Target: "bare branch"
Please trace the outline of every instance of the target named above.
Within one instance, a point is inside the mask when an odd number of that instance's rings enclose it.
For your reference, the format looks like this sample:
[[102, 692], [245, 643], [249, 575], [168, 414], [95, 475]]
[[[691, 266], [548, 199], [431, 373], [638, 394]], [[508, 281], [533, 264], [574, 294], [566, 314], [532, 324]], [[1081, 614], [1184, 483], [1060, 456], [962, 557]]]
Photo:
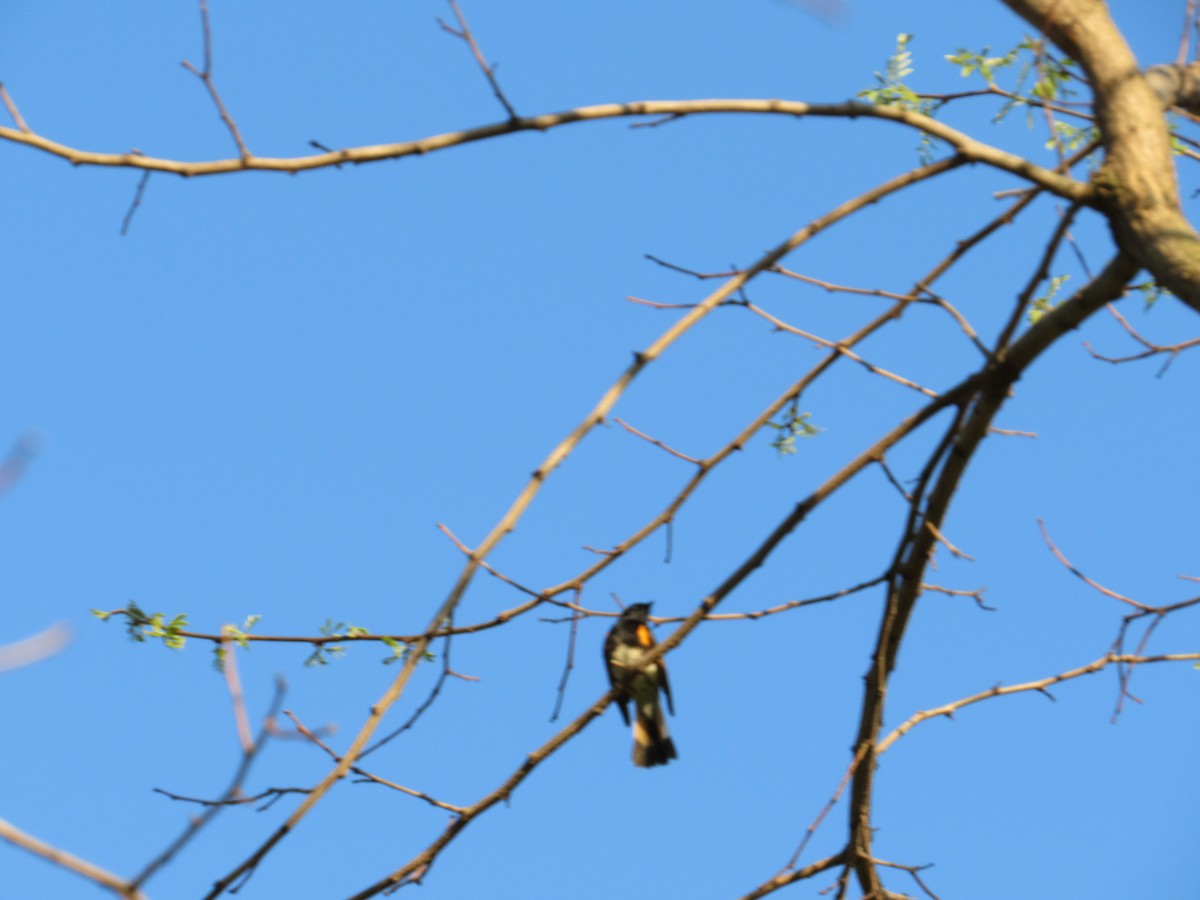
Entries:
[[2, 100], [14, 123], [19, 131], [26, 134], [31, 134], [33, 133], [23, 118], [19, 110], [2, 83], [0, 83], [0, 100]]
[[[228, 788], [221, 796], [223, 800], [229, 800], [241, 795], [241, 790], [253, 764], [265, 746], [267, 737], [275, 733], [275, 719], [286, 695], [286, 685], [282, 679], [277, 679], [273, 698], [257, 739], [249, 742], [249, 749], [244, 749], [242, 757]], [[192, 819], [177, 838], [164, 850], [148, 863], [130, 884], [138, 889], [158, 871], [175, 857], [226, 805], [220, 801], [216, 801], [199, 816]]]
[[119, 233], [122, 237], [127, 236], [130, 227], [132, 223], [133, 218], [140, 206], [149, 180], [152, 173], [148, 171], [143, 173], [138, 182], [132, 202], [122, 221], [121, 227]]
[[[410, 796], [420, 799], [433, 806], [458, 814], [464, 812], [463, 808], [437, 800], [429, 795], [382, 778], [364, 770], [357, 766], [353, 766], [349, 770], [364, 780], [382, 785]], [[283, 711], [292, 721], [296, 727], [297, 731], [327, 753], [336, 762], [341, 762], [341, 757], [326, 744], [320, 738], [315, 732], [304, 725], [291, 710]]]
[[981, 142], [937, 120], [896, 106], [879, 106], [854, 102], [835, 104], [810, 104], [799, 101], [730, 99], [726, 100], [646, 101], [580, 107], [562, 112], [507, 120], [501, 123], [409, 141], [356, 147], [316, 155], [285, 158], [245, 156], [232, 160], [189, 162], [130, 154], [110, 154], [79, 150], [32, 133], [0, 126], [0, 139], [30, 146], [80, 165], [127, 167], [169, 172], [193, 177], [251, 170], [273, 171], [294, 173], [346, 163], [366, 163], [430, 153], [460, 145], [526, 131], [544, 131], [570, 124], [604, 119], [670, 115], [685, 116], [736, 113], [798, 117], [870, 118], [888, 121], [928, 133], [946, 142], [965, 161], [982, 163], [1010, 173], [1072, 201], [1093, 204], [1095, 191], [1088, 184], [1031, 162], [1019, 156]]
[[1096, 352], [1087, 341], [1083, 345], [1094, 358], [1114, 364], [1118, 364], [1152, 357], [1157, 355], [1168, 354], [1168, 358], [1158, 372], [1158, 378], [1163, 375], [1177, 356], [1184, 351], [1200, 345], [1200, 338], [1195, 338], [1172, 345], [1160, 345], [1149, 341], [1136, 331], [1133, 327], [1114, 305], [1109, 304], [1107, 308], [1130, 336], [1134, 340], [1147, 349], [1143, 352], [1122, 357], [1109, 357]]
[[67, 624], [59, 622], [26, 638], [0, 646], [0, 672], [21, 668], [57, 654], [70, 642], [71, 630]]
[[617, 416], [614, 420], [628, 431], [667, 452], [675, 457], [697, 465], [702, 465], [701, 461], [691, 456], [675, 450], [664, 443], [646, 434], [630, 425]]
[[778, 329], [811, 340], [818, 345], [829, 349], [857, 363], [873, 374], [878, 375], [921, 393], [928, 397], [937, 397], [935, 392], [901, 376], [876, 366], [870, 363], [841, 343], [828, 340], [790, 325], [755, 305], [747, 302], [746, 308], [768, 321]]
[[876, 754], [883, 754], [897, 741], [922, 722], [939, 717], [951, 717], [960, 709], [996, 697], [1033, 691], [1043, 693], [1056, 684], [1098, 672], [1111, 665], [1120, 664], [1134, 666], [1164, 662], [1200, 661], [1200, 653], [1165, 654], [1154, 656], [1140, 656], [1136, 654], [1118, 654], [1110, 653], [1086, 665], [1038, 680], [1007, 686], [998, 685], [985, 691], [927, 710], [916, 713], [880, 740], [876, 746]]
[[0, 819], [0, 838], [20, 848], [28, 851], [58, 866], [81, 876], [127, 900], [146, 900], [145, 896], [138, 889], [135, 883], [130, 883], [89, 862], [42, 841], [22, 831], [7, 821]]
[[254, 753], [255, 745], [251, 732], [242, 688], [236, 665], [236, 646], [230, 637], [229, 626], [221, 630], [226, 636], [220, 646], [220, 656], [221, 666], [231, 699], [238, 736], [244, 755]]
[[198, 0], [202, 22], [204, 50], [204, 62], [203, 69], [197, 69], [191, 62], [184, 60], [181, 65], [201, 80], [214, 103], [221, 119], [230, 133], [239, 151], [243, 168], [252, 158], [236, 124], [228, 112], [217, 90], [212, 78], [212, 39], [207, 0]]
[[1143, 611], [1154, 611], [1151, 607], [1104, 587], [1090, 578], [1073, 566], [1070, 562], [1051, 540], [1043, 520], [1038, 518], [1038, 525], [1045, 542], [1053, 554], [1065, 568], [1088, 585], [1106, 596], [1113, 598]]
[[457, 30], [440, 19], [435, 19], [442, 29], [467, 43], [478, 65], [489, 83], [496, 98], [502, 105], [511, 120], [515, 120], [519, 117], [514, 108], [509, 102], [500, 87], [492, 68], [486, 61], [456, 0], [447, 0], [458, 23]]

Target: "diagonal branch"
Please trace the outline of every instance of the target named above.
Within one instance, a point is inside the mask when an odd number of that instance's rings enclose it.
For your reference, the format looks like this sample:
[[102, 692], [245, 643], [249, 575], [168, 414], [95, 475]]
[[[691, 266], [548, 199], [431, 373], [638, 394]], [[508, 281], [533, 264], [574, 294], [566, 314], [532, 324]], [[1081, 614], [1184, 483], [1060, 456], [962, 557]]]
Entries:
[[[280, 679], [276, 682], [274, 696], [257, 739], [244, 749], [241, 760], [228, 787], [222, 796], [222, 800], [229, 800], [238, 796], [252, 766], [264, 747], [268, 736], [274, 733], [275, 718], [282, 704], [286, 691], [286, 684]], [[132, 887], [139, 888], [160, 869], [173, 859], [227, 804], [218, 803], [208, 807], [200, 816], [191, 819], [180, 835], [164, 850], [142, 869], [131, 883]]]
[[[1137, 273], [1138, 265], [1130, 257], [1119, 253], [1098, 277], [1044, 316], [1010, 347], [998, 346], [995, 361], [977, 374], [977, 385], [961, 408], [961, 418], [947, 432], [947, 439], [929, 460], [932, 467], [941, 456], [940, 468], [919, 515], [911, 516], [899, 550], [872, 661], [867, 673], [855, 752], [867, 747], [863, 763], [856, 769], [851, 795], [849, 861], [864, 892], [883, 897], [885, 892], [873, 861], [871, 816], [876, 765], [874, 749], [882, 723], [885, 697], [907, 627], [920, 593], [935, 537], [933, 528], [941, 525], [967, 467], [1008, 395], [1009, 388], [1044, 350], [1110, 300], [1120, 296], [1129, 280]], [[914, 494], [913, 512], [924, 493], [923, 483]]]
[[99, 885], [128, 900], [145, 900], [145, 896], [139, 891], [135, 884], [127, 883], [117, 876], [89, 862], [44, 842], [20, 830], [7, 821], [0, 819], [0, 838], [47, 860], [52, 863], [75, 873]]
[[222, 121], [230, 133], [240, 153], [240, 159], [243, 165], [252, 158], [236, 124], [230, 115], [221, 98], [212, 77], [212, 42], [207, 0], [198, 0], [202, 22], [204, 50], [204, 68], [199, 69], [186, 59], [180, 64], [186, 69], [200, 79], [212, 99]]
[[[376, 703], [339, 762], [270, 837], [241, 863], [217, 882], [205, 898], [214, 900], [241, 877], [253, 871], [265, 856], [300, 823], [323, 797], [351, 769], [387, 713], [404, 692], [413, 673], [436, 633], [451, 621], [455, 610], [485, 558], [514, 528], [551, 473], [556, 470], [592, 429], [605, 421], [612, 408], [641, 371], [708, 314], [760, 273], [768, 270], [815, 235], [857, 211], [893, 193], [963, 165], [966, 159], [953, 157], [902, 174], [845, 203], [803, 227], [748, 268], [729, 279], [642, 350], [581, 421], [548, 455], [506, 512], [479, 545], [470, 552], [467, 563], [423, 635], [411, 647], [398, 675]], [[686, 635], [696, 623], [685, 623], [680, 630]]]
[[465, 17], [461, 11], [456, 0], [447, 0], [458, 23], [457, 29], [447, 24], [440, 19], [436, 20], [442, 29], [467, 43], [477, 63], [492, 89], [495, 96], [508, 114], [510, 119], [514, 120], [519, 118], [514, 108], [507, 99], [499, 85], [492, 67], [486, 61]]

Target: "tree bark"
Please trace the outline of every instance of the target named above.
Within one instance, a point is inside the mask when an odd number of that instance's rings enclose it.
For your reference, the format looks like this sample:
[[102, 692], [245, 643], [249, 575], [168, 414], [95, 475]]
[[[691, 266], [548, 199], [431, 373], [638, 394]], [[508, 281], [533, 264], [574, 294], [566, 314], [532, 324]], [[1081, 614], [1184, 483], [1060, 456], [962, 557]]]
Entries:
[[1118, 245], [1153, 275], [1157, 283], [1175, 293], [1185, 303], [1200, 313], [1200, 237], [1183, 214], [1163, 104], [1112, 19], [1104, 0], [1003, 0], [1009, 8], [1047, 35], [1063, 52], [1080, 63], [1092, 86], [1097, 120], [1106, 151], [1106, 161], [1094, 178]]

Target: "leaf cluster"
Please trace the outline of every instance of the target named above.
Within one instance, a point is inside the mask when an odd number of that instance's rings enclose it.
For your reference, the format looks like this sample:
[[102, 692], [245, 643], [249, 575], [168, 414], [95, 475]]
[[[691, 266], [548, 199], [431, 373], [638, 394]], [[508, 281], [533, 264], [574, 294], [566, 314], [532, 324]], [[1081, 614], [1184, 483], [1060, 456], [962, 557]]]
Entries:
[[797, 453], [796, 438], [813, 438], [823, 430], [810, 421], [812, 415], [808, 412], [800, 412], [797, 404], [794, 400], [779, 422], [771, 421], [766, 423], [767, 427], [774, 429], [777, 433], [770, 446], [781, 455], [788, 455]]
[[148, 639], [161, 640], [166, 647], [176, 650], [182, 649], [186, 643], [186, 639], [180, 632], [186, 629], [188, 623], [186, 614], [179, 614], [167, 621], [164, 613], [146, 613], [132, 600], [126, 608], [113, 611], [91, 610], [92, 614], [104, 622], [114, 616], [120, 616], [124, 618], [127, 634], [132, 641], [144, 642]]

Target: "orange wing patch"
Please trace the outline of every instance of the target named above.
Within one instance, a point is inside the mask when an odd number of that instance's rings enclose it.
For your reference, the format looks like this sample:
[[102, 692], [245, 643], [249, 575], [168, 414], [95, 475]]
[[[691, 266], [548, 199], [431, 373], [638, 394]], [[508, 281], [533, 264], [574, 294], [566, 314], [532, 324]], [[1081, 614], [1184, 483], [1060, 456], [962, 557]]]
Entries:
[[642, 647], [649, 648], [654, 646], [655, 642], [648, 627], [643, 624], [638, 624], [636, 635], [638, 642]]

